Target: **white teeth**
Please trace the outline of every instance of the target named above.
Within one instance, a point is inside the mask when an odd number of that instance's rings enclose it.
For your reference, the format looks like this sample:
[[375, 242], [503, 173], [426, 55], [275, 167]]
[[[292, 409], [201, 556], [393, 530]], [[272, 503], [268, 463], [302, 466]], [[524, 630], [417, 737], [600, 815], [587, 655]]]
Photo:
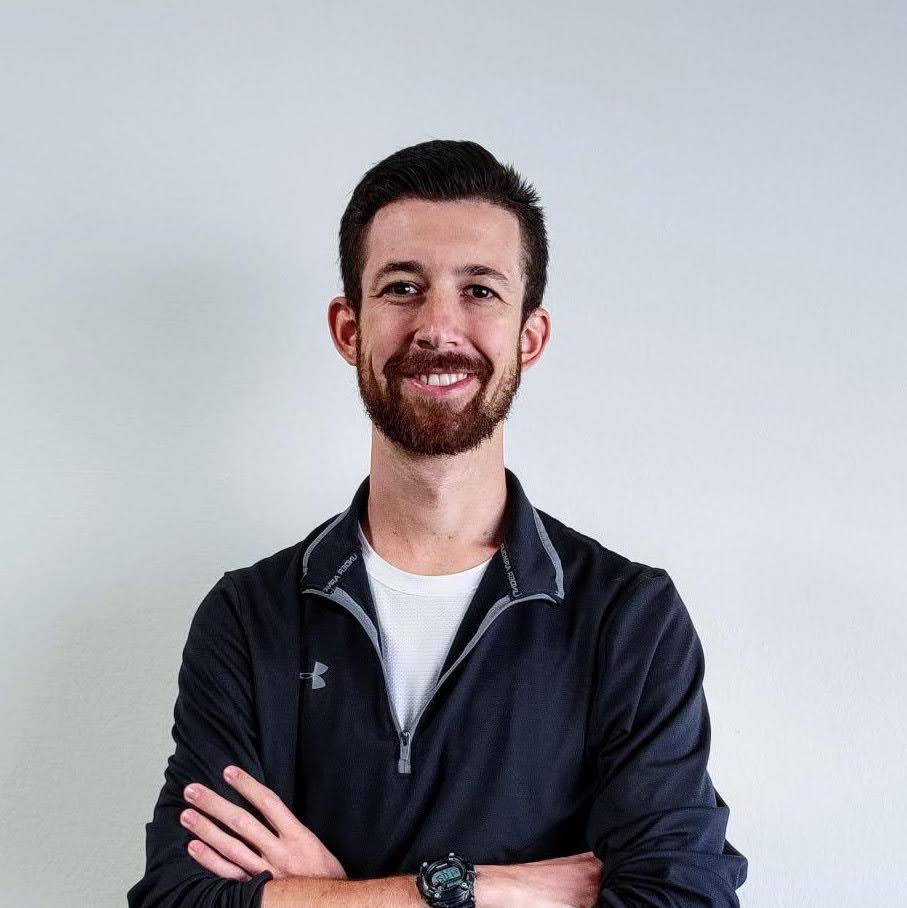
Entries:
[[426, 375], [426, 374], [419, 375], [420, 381], [425, 384], [437, 386], [445, 386], [462, 380], [467, 377], [468, 373], [444, 374], [437, 374], [434, 373]]

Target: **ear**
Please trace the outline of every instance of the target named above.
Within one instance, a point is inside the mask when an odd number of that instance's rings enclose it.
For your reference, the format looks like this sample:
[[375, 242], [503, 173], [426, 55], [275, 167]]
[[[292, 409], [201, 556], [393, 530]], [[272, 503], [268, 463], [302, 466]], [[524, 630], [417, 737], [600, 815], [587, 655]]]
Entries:
[[551, 320], [550, 313], [542, 307], [538, 307], [530, 315], [521, 331], [520, 340], [521, 364], [523, 372], [538, 361], [550, 338], [551, 328]]
[[340, 354], [350, 365], [356, 366], [356, 339], [358, 330], [358, 323], [352, 306], [345, 296], [337, 296], [330, 301], [328, 311], [328, 323], [332, 341]]

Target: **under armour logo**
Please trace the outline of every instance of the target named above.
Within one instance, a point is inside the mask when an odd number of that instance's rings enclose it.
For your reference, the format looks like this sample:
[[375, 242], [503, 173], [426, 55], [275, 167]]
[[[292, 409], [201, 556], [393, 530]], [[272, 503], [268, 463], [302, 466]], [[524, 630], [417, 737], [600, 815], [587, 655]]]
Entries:
[[324, 688], [327, 684], [321, 676], [328, 671], [328, 666], [316, 660], [312, 672], [300, 672], [299, 679], [312, 679], [312, 689]]

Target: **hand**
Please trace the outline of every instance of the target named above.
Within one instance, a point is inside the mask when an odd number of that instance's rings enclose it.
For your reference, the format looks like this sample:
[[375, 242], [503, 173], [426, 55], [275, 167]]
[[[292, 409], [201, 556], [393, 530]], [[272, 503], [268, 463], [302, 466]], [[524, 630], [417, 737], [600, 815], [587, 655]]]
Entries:
[[505, 865], [481, 865], [477, 866], [476, 899], [478, 908], [511, 908], [514, 904], [527, 908], [592, 908], [598, 900], [603, 863], [591, 851], [584, 853], [526, 863]]
[[[271, 872], [275, 880], [291, 876], [321, 877], [347, 879], [346, 872], [340, 863], [313, 832], [303, 825], [274, 792], [239, 768], [229, 766], [224, 769], [224, 779], [254, 806], [275, 830], [276, 834], [248, 812], [200, 783], [187, 784], [184, 795], [197, 810], [186, 809], [180, 815], [181, 824], [198, 837], [188, 844], [189, 853], [199, 864], [223, 878], [245, 880], [266, 870]], [[224, 831], [200, 811], [218, 820], [242, 838], [237, 838]], [[227, 774], [232, 770], [236, 770], [233, 779]]]

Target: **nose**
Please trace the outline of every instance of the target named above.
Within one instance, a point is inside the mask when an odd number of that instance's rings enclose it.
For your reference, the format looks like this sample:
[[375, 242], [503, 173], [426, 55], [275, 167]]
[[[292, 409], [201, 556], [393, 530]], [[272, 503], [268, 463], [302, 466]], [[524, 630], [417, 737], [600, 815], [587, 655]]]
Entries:
[[421, 348], [443, 349], [450, 347], [456, 348], [462, 344], [466, 327], [466, 316], [457, 288], [436, 287], [427, 291], [414, 316], [413, 344]]

